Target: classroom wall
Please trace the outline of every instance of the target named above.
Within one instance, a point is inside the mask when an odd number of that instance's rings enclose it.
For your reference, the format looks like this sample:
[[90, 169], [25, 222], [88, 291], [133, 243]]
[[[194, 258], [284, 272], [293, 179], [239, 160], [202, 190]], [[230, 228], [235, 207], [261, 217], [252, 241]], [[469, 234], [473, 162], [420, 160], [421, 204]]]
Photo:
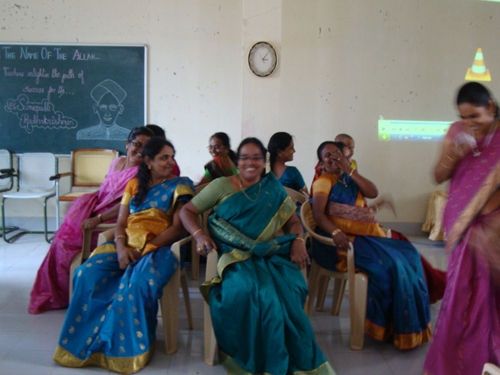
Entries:
[[[5, 42], [119, 43], [146, 43], [149, 47], [149, 121], [164, 126], [177, 147], [177, 157], [183, 173], [196, 180], [202, 175], [202, 166], [209, 158], [207, 147], [209, 135], [216, 131], [225, 131], [230, 135], [235, 147], [244, 136], [255, 135], [265, 142], [274, 131], [285, 130], [295, 135], [296, 162], [307, 182], [311, 180], [317, 144], [341, 132], [348, 132], [356, 139], [356, 156], [362, 173], [376, 182], [381, 192], [392, 194], [398, 209], [398, 218], [382, 212], [381, 220], [412, 224], [423, 222], [428, 195], [435, 188], [431, 178], [431, 171], [439, 146], [436, 142], [382, 142], [377, 139], [377, 118], [451, 121], [457, 118], [452, 100], [456, 89], [463, 81], [466, 68], [471, 65], [477, 47], [482, 47], [494, 80], [488, 84], [493, 92], [500, 93], [499, 81], [495, 79], [500, 72], [500, 50], [498, 46], [500, 4], [469, 0], [412, 1], [382, 0], [375, 2], [340, 0], [147, 0], [142, 1], [120, 0], [90, 1], [62, 0], [15, 1], [5, 0], [0, 3], [0, 37]], [[260, 40], [270, 41], [278, 50], [278, 67], [271, 77], [258, 78], [248, 70], [247, 55], [251, 45]], [[16, 215], [29, 217], [31, 211], [15, 208]]]

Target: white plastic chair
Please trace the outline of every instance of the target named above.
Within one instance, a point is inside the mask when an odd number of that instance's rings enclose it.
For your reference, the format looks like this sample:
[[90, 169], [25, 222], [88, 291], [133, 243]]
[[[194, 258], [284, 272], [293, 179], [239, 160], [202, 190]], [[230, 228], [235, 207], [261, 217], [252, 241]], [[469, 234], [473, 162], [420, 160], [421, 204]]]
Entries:
[[[310, 314], [312, 311], [312, 306], [318, 294], [319, 285], [322, 278], [326, 277], [335, 279], [335, 283], [332, 312], [333, 315], [338, 315], [345, 288], [346, 281], [349, 287], [350, 333], [350, 346], [352, 350], [362, 350], [364, 343], [364, 328], [366, 313], [367, 290], [368, 286], [368, 277], [363, 273], [355, 271], [354, 252], [352, 243], [347, 252], [347, 272], [336, 272], [328, 270], [322, 267], [313, 260], [309, 276], [309, 293], [306, 310]], [[330, 246], [335, 246], [333, 240], [329, 237], [321, 236], [314, 231], [316, 224], [314, 219], [310, 202], [305, 202], [301, 208], [301, 217], [302, 223], [308, 234], [314, 240]]]
[[[44, 233], [46, 241], [50, 242], [48, 235], [47, 200], [56, 196], [56, 190], [55, 181], [51, 181], [50, 177], [56, 174], [58, 166], [56, 156], [51, 153], [25, 153], [23, 154], [18, 154], [18, 163], [17, 173], [13, 175], [17, 180], [17, 190], [4, 193], [1, 202], [2, 217], [3, 237], [6, 242], [11, 243], [21, 236], [28, 233]], [[5, 213], [5, 204], [7, 199], [14, 200], [25, 200], [42, 199], [44, 204], [44, 231], [30, 231], [24, 230], [14, 234], [10, 238], [6, 238], [5, 223], [6, 218]]]

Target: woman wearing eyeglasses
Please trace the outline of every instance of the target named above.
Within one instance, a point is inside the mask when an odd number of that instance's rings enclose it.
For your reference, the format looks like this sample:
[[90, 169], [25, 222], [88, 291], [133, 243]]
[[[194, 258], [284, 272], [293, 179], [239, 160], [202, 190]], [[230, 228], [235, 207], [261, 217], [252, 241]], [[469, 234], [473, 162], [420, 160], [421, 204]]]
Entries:
[[199, 184], [200, 185], [205, 184], [219, 177], [235, 175], [238, 172], [236, 166], [236, 154], [231, 149], [229, 136], [223, 132], [218, 132], [213, 134], [210, 138], [208, 149], [213, 158], [213, 159], [204, 166], [204, 175]]
[[73, 259], [81, 251], [83, 238], [82, 233], [82, 228], [93, 228], [102, 222], [115, 221], [118, 215], [119, 203], [127, 182], [136, 175], [138, 166], [142, 161], [142, 150], [145, 144], [152, 136], [152, 132], [144, 127], [136, 127], [130, 131], [126, 145], [126, 156], [121, 156], [113, 161], [103, 183], [97, 192], [86, 194], [75, 200], [69, 209], [61, 226], [55, 235], [47, 254], [37, 273], [31, 293], [28, 311], [32, 314], [37, 314], [49, 310], [65, 308], [68, 304], [69, 294], [69, 281], [70, 267]]
[[[266, 149], [257, 138], [247, 138], [239, 145], [237, 154], [239, 174], [214, 180], [183, 207], [180, 214], [183, 225], [195, 237], [198, 253], [204, 255], [216, 249], [219, 256], [217, 277], [203, 287], [202, 291], [210, 307], [211, 315], [218, 346], [225, 356], [224, 363], [230, 373], [253, 373], [288, 374], [297, 373], [332, 374], [333, 370], [316, 343], [312, 328], [303, 308], [307, 293], [307, 287], [300, 269], [309, 262], [302, 234], [302, 226], [295, 212], [295, 204], [272, 173], [264, 175]], [[211, 209], [207, 232], [199, 226], [198, 215]]]

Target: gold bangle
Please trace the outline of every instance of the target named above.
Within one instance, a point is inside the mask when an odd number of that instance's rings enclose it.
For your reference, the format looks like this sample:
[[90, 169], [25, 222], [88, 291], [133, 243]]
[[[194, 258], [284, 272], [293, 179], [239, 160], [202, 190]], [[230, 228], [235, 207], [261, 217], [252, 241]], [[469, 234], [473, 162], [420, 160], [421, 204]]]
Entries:
[[120, 235], [116, 235], [115, 238], [115, 242], [120, 239], [124, 239], [124, 241], [127, 237], [126, 235], [122, 234]]
[[99, 223], [102, 223], [103, 219], [102, 218], [102, 214], [101, 213], [97, 215], [97, 217], [99, 221]]
[[341, 232], [341, 229], [339, 228], [337, 228], [331, 232], [331, 236], [333, 237], [340, 232]]
[[305, 239], [299, 236], [298, 236], [294, 239], [296, 240], [300, 240], [304, 242], [305, 244]]
[[202, 229], [200, 228], [198, 229], [194, 232], [192, 234], [193, 237], [197, 236], [195, 235], [202, 231]]
[[349, 176], [352, 177], [352, 175], [356, 169], [356, 167], [352, 167], [351, 172], [350, 170]]

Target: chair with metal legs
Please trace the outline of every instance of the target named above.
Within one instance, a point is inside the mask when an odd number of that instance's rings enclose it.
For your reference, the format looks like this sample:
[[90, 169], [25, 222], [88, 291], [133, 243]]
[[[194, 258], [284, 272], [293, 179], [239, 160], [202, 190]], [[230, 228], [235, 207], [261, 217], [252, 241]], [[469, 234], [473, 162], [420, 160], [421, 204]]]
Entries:
[[[0, 149], [0, 194], [9, 191], [13, 188], [13, 182], [15, 171], [13, 167], [12, 156], [11, 152], [5, 149]], [[17, 227], [12, 226], [5, 228], [5, 233], [9, 233], [17, 229]], [[4, 231], [2, 227], [0, 230], [0, 238]]]
[[[17, 155], [18, 161], [17, 173], [11, 175], [17, 179], [17, 190], [4, 193], [1, 200], [2, 222], [2, 234], [5, 241], [9, 243], [13, 242], [21, 236], [28, 233], [44, 233], [46, 241], [50, 242], [48, 227], [47, 206], [47, 201], [56, 196], [56, 183], [49, 178], [57, 173], [58, 165], [55, 155], [51, 153], [25, 153]], [[44, 231], [36, 231], [22, 230], [9, 237], [6, 236], [6, 213], [5, 204], [7, 200], [19, 200], [23, 201], [32, 200], [43, 200]]]

